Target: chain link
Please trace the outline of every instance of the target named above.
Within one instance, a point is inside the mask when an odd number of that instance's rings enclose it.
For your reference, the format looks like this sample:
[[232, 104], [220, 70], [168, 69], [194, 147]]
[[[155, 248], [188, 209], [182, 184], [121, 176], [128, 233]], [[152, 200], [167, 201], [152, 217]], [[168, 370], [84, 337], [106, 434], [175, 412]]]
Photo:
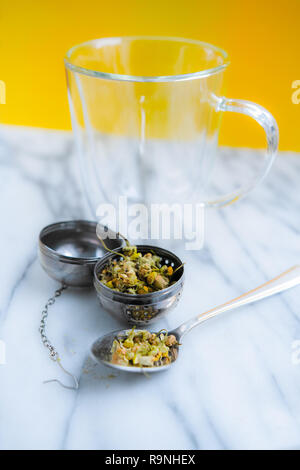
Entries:
[[39, 331], [41, 335], [42, 342], [46, 348], [48, 348], [50, 354], [50, 358], [54, 361], [58, 361], [59, 359], [59, 355], [58, 353], [46, 335], [46, 326], [48, 317], [48, 313], [49, 307], [53, 305], [58, 297], [60, 297], [63, 291], [67, 289], [67, 286], [63, 284], [60, 288], [56, 290], [53, 296], [49, 298], [45, 305], [43, 311], [42, 309], [42, 314]]

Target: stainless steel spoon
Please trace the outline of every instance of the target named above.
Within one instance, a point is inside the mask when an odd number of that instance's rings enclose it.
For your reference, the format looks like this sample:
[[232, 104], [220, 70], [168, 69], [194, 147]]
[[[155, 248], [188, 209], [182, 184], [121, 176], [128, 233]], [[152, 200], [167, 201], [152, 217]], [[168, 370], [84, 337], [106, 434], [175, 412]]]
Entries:
[[[300, 284], [300, 266], [296, 265], [269, 281], [236, 298], [201, 314], [185, 322], [181, 325], [167, 334], [174, 334], [180, 344], [183, 337], [191, 330], [205, 321], [214, 317], [224, 312], [229, 311], [241, 306], [249, 304], [273, 295]], [[175, 361], [168, 365], [153, 367], [135, 367], [115, 365], [110, 362], [112, 343], [116, 337], [124, 337], [130, 330], [126, 329], [112, 332], [96, 340], [92, 346], [91, 353], [95, 360], [115, 369], [133, 373], [158, 372], [168, 369]], [[177, 349], [181, 350], [181, 346]]]

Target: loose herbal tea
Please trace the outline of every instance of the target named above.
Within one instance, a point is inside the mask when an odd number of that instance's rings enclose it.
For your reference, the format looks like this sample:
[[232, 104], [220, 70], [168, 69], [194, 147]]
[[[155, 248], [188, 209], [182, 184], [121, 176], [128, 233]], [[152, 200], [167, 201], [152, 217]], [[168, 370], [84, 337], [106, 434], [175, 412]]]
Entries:
[[169, 364], [175, 360], [177, 356], [177, 348], [179, 344], [175, 336], [169, 334], [163, 330], [156, 334], [145, 330], [135, 331], [134, 327], [128, 335], [122, 338], [116, 338], [113, 342], [111, 350], [111, 363], [116, 365], [138, 367], [146, 367], [161, 366]]
[[112, 260], [107, 264], [99, 275], [99, 280], [106, 286], [116, 291], [129, 294], [145, 294], [161, 290], [169, 287], [172, 283], [172, 276], [181, 266], [174, 270], [172, 266], [161, 265], [162, 258], [153, 252], [143, 254], [138, 251], [136, 246], [131, 246], [126, 239], [126, 246], [122, 249], [121, 258], [118, 260]]

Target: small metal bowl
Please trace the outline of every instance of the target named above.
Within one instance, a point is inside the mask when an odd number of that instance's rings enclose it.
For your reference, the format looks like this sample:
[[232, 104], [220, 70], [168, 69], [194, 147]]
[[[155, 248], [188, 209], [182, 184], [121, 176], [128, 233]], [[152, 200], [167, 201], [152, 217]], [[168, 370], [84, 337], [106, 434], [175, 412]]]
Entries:
[[[174, 275], [174, 284], [165, 289], [147, 294], [130, 294], [117, 292], [105, 286], [99, 279], [99, 275], [102, 271], [109, 261], [122, 258], [122, 254], [113, 254], [109, 253], [96, 263], [94, 271], [94, 285], [100, 302], [103, 308], [119, 320], [125, 321], [131, 325], [143, 325], [150, 324], [165, 316], [169, 311], [177, 305], [182, 292], [184, 281], [184, 267], [182, 266]], [[171, 266], [175, 269], [182, 264], [181, 260], [171, 252], [162, 248], [146, 245], [138, 245], [136, 249], [143, 254], [153, 251], [162, 258], [162, 263]], [[114, 251], [121, 252], [122, 247]]]
[[[96, 234], [97, 223], [83, 220], [70, 221], [55, 223], [47, 226], [40, 232], [39, 239], [39, 253], [40, 263], [49, 276], [69, 286], [84, 287], [93, 285], [93, 273], [96, 262], [107, 253], [101, 244]], [[117, 238], [115, 233], [103, 227], [103, 231], [108, 233], [105, 241], [108, 247], [113, 250], [120, 248], [123, 244], [122, 240]]]

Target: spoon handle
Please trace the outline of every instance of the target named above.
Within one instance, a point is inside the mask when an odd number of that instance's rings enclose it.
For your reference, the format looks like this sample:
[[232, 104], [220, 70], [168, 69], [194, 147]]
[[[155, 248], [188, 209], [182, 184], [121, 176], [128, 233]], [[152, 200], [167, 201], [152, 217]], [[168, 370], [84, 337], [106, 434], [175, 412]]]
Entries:
[[296, 265], [269, 281], [251, 290], [236, 298], [198, 315], [179, 326], [174, 332], [181, 338], [193, 328], [205, 321], [222, 313], [236, 308], [265, 298], [281, 292], [285, 290], [300, 284], [300, 266]]

